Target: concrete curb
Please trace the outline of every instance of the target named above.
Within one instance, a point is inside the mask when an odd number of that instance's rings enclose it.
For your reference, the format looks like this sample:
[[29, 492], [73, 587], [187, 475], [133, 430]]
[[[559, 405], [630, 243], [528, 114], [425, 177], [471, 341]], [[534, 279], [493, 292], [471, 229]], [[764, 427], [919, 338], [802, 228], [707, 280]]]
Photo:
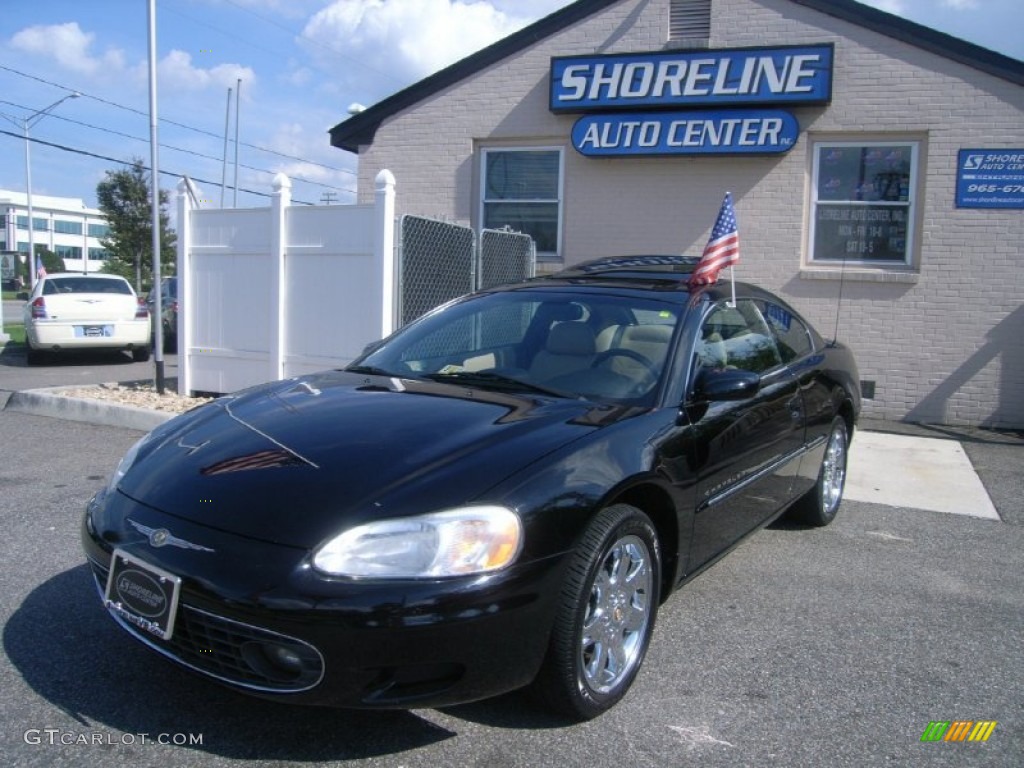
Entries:
[[102, 401], [60, 396], [62, 391], [79, 387], [56, 387], [52, 388], [12, 392], [3, 406], [4, 410], [107, 426], [120, 427], [148, 432], [178, 414], [115, 404]]

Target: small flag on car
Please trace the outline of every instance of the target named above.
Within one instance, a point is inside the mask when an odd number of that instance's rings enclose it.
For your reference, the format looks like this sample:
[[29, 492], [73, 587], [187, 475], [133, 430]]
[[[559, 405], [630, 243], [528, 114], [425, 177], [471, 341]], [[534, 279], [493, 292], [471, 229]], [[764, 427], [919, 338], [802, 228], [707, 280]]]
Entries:
[[40, 257], [36, 256], [36, 274], [37, 278], [42, 278], [48, 276], [45, 268]]
[[739, 243], [737, 222], [731, 195], [728, 191], [725, 196], [711, 235], [700, 260], [687, 282], [690, 287], [716, 283], [719, 271], [726, 266], [731, 266], [739, 261]]

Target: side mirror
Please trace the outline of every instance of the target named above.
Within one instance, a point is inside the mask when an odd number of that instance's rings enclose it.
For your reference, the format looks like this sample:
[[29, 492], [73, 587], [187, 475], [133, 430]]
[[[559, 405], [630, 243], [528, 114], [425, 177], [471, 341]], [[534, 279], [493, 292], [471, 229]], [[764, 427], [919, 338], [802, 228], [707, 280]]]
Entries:
[[760, 383], [760, 375], [751, 371], [739, 370], [726, 370], [706, 369], [698, 375], [693, 398], [700, 401], [730, 401], [743, 400], [752, 397], [759, 391]]

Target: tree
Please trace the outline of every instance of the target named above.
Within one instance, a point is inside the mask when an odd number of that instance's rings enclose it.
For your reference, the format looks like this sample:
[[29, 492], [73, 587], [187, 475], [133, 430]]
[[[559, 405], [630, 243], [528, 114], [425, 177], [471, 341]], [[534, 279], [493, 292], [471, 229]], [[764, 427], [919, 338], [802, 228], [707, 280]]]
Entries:
[[[101, 242], [110, 255], [102, 271], [120, 275], [133, 282], [137, 293], [142, 294], [144, 286], [152, 285], [152, 214], [149, 176], [141, 159], [135, 158], [130, 168], [106, 172], [106, 178], [97, 185], [97, 199], [109, 226], [108, 234]], [[160, 190], [161, 265], [163, 274], [175, 274], [176, 239], [174, 231], [169, 228], [166, 209], [169, 197], [166, 190]]]
[[62, 273], [66, 271], [65, 263], [62, 257], [44, 247], [37, 249], [37, 261], [42, 264], [48, 274]]

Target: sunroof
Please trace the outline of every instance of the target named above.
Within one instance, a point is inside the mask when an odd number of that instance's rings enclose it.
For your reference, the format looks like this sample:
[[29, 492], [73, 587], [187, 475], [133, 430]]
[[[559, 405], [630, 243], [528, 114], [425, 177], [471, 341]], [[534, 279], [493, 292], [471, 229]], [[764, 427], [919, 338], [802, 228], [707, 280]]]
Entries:
[[663, 273], [667, 272], [682, 273], [689, 273], [699, 263], [699, 258], [677, 255], [643, 255], [600, 259], [573, 266], [561, 274], [594, 274], [610, 272], [652, 272]]

